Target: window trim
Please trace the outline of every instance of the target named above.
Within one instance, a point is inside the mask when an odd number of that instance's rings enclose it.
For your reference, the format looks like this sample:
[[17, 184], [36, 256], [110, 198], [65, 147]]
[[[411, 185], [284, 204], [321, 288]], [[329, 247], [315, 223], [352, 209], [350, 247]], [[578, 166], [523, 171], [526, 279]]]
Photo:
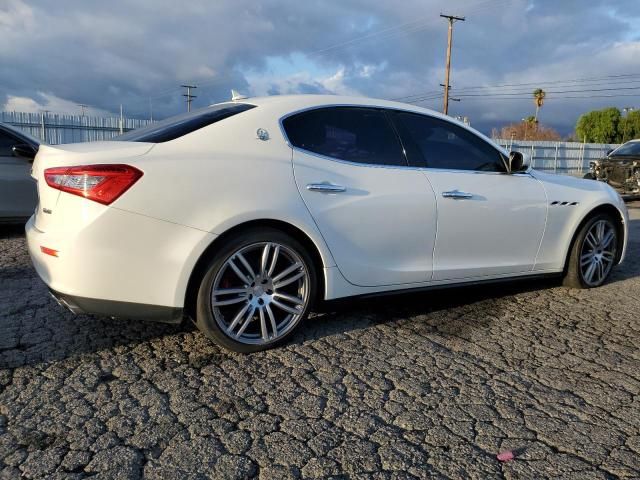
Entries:
[[[301, 108], [290, 112], [280, 117], [278, 122], [281, 133], [287, 145], [294, 150], [300, 151], [316, 157], [346, 164], [366, 167], [419, 170], [429, 170], [456, 173], [488, 174], [493, 175], [525, 175], [530, 176], [531, 166], [524, 172], [519, 172], [516, 174], [509, 174], [505, 156], [501, 149], [496, 145], [480, 136], [467, 126], [456, 123], [448, 119], [441, 118], [429, 113], [418, 112], [411, 110], [398, 107], [392, 107], [376, 105], [357, 104], [347, 103], [333, 103], [331, 104], [317, 105]], [[332, 108], [334, 107], [345, 107], [368, 108], [383, 111], [395, 134], [401, 146], [406, 165], [390, 165], [370, 164], [346, 160], [328, 156], [307, 150], [293, 145], [289, 139], [283, 124], [284, 120], [292, 116], [309, 111], [326, 108]], [[413, 166], [409, 164], [405, 147], [395, 122], [389, 112], [400, 112], [413, 114], [427, 117], [448, 123], [464, 129], [495, 150], [499, 155], [503, 163], [504, 171], [497, 172], [474, 170], [450, 169], [445, 169], [441, 168]]]
[[[408, 163], [408, 161], [403, 143], [394, 123], [388, 115], [387, 108], [374, 105], [352, 104], [326, 104], [324, 105], [318, 105], [307, 107], [290, 112], [280, 117], [278, 123], [285, 142], [292, 150], [296, 150], [316, 157], [349, 165], [365, 167], [395, 169], [409, 169], [413, 168]], [[391, 165], [356, 162], [339, 158], [332, 157], [308, 150], [304, 148], [293, 145], [287, 134], [283, 124], [284, 120], [292, 116], [310, 111], [335, 107], [360, 108], [375, 110], [381, 112], [397, 140], [404, 163], [403, 165]]]

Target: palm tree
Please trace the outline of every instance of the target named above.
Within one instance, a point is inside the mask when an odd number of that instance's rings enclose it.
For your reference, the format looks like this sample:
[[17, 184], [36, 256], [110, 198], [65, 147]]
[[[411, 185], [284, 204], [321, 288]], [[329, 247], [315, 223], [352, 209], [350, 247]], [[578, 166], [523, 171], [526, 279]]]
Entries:
[[537, 123], [537, 119], [533, 116], [529, 116], [527, 117], [522, 119], [522, 120], [524, 127], [524, 140], [527, 140], [527, 134], [530, 126], [531, 127], [536, 130]]
[[537, 125], [538, 121], [538, 117], [539, 109], [543, 106], [546, 95], [546, 92], [540, 88], [538, 88], [533, 91], [534, 104], [536, 105], [536, 110], [534, 118], [535, 118], [535, 122]]

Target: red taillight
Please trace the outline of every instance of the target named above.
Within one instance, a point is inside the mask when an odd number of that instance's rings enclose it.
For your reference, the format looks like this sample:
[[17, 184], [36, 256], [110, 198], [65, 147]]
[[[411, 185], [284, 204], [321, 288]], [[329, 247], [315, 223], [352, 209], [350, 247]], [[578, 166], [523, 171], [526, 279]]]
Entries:
[[113, 165], [107, 164], [93, 165], [48, 168], [44, 171], [45, 181], [50, 187], [95, 201], [105, 205], [111, 204], [135, 183], [143, 174], [140, 170], [128, 165], [117, 164]]

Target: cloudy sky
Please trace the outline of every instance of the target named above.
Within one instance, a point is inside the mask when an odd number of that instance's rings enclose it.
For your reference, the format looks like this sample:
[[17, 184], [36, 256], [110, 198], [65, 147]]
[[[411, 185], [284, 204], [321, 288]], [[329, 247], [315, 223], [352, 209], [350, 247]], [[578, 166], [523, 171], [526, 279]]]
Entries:
[[485, 131], [534, 113], [531, 91], [539, 85], [549, 92], [540, 116], [541, 122], [569, 133], [581, 111], [608, 106], [640, 106], [640, 0], [402, 0], [193, 0], [182, 2], [171, 0], [31, 0], [0, 0], [0, 109], [80, 113], [79, 104], [87, 104], [94, 113], [117, 112], [121, 103], [129, 116], [161, 118], [185, 110], [180, 83], [197, 84], [195, 107], [229, 99], [231, 87], [249, 96], [285, 93], [337, 93], [416, 101], [429, 108], [440, 109], [445, 57], [447, 23], [439, 13], [465, 15], [467, 20], [455, 24], [452, 79], [452, 94], [462, 100], [451, 105], [451, 114], [469, 116], [473, 125]]

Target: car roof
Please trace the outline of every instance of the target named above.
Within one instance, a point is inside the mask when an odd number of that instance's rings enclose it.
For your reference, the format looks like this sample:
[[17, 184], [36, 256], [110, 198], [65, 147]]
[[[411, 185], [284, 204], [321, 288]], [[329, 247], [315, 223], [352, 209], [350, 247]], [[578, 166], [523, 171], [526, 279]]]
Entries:
[[292, 95], [278, 95], [258, 97], [249, 97], [236, 100], [239, 103], [247, 103], [259, 106], [277, 106], [284, 111], [288, 110], [293, 111], [316, 107], [341, 105], [378, 107], [405, 110], [420, 113], [424, 113], [442, 118], [448, 120], [456, 120], [435, 111], [414, 105], [390, 100], [380, 99], [358, 96], [353, 96], [318, 94], [294, 94]]

